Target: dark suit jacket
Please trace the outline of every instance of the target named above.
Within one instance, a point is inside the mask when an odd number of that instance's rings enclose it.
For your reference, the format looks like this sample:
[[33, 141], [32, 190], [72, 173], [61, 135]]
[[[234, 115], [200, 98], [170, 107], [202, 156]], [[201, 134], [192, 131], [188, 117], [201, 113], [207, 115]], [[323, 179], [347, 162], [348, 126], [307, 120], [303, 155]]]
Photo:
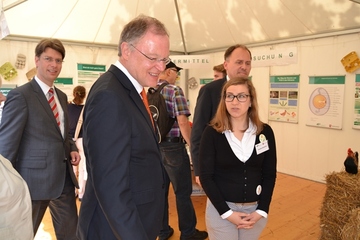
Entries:
[[205, 85], [200, 89], [195, 108], [194, 112], [193, 121], [193, 125], [191, 135], [191, 157], [193, 165], [194, 171], [194, 176], [199, 176], [199, 152], [201, 137], [203, 132], [205, 128], [214, 116], [217, 110], [220, 101], [222, 88], [227, 80], [225, 76], [224, 78], [219, 80], [213, 81]]
[[[10, 91], [7, 96], [3, 111], [0, 127], [0, 152], [5, 158], [9, 159], [14, 167], [20, 174], [28, 184], [32, 200], [48, 200], [58, 198], [63, 191], [67, 167], [73, 180], [74, 185], [78, 186], [76, 178], [74, 175], [70, 161], [70, 152], [78, 150], [68, 134], [64, 139], [62, 135], [46, 97], [37, 82], [34, 79], [27, 83]], [[64, 113], [65, 127], [64, 132], [68, 133], [67, 100], [67, 95], [55, 87], [55, 90]]]
[[81, 204], [78, 229], [78, 238], [83, 239], [103, 239], [110, 240], [115, 239], [154, 240], [160, 231], [164, 205], [164, 182], [160, 151], [157, 142], [157, 138], [148, 114], [139, 94], [125, 74], [114, 65], [94, 83], [89, 93], [84, 110], [83, 135], [83, 141], [86, 158], [88, 177], [85, 194]]

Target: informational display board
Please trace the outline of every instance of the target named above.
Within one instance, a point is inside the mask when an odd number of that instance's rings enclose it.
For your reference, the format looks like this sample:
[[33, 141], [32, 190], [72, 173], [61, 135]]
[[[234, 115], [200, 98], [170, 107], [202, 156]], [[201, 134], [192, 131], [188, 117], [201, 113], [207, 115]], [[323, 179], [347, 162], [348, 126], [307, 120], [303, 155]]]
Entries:
[[58, 88], [61, 89], [67, 96], [69, 101], [70, 100], [73, 98], [73, 78], [65, 78], [61, 77], [63, 78], [58, 78], [54, 81], [54, 85]]
[[[0, 91], [4, 96], [8, 96], [7, 95], [10, 91], [11, 90], [17, 87], [15, 84], [3, 84], [0, 89]], [[0, 123], [1, 121], [2, 113], [3, 105], [4, 107], [4, 102], [0, 103]]]
[[200, 85], [202, 86], [213, 81], [213, 78], [200, 78]]
[[342, 119], [344, 100], [345, 76], [310, 76], [309, 79], [309, 87], [308, 114], [307, 121], [306, 125], [311, 126], [328, 128], [337, 129], [342, 129]]
[[78, 83], [79, 85], [83, 85], [86, 89], [90, 89], [92, 85], [106, 70], [106, 65], [86, 64], [81, 64], [79, 62], [77, 67], [78, 73]]
[[355, 81], [355, 85], [354, 102], [354, 110], [353, 127], [355, 129], [360, 129], [360, 74], [356, 74]]
[[299, 75], [287, 75], [285, 76], [270, 76], [269, 106], [269, 112], [268, 116], [269, 120], [273, 121], [277, 121], [293, 123], [298, 123], [298, 119], [299, 85]]

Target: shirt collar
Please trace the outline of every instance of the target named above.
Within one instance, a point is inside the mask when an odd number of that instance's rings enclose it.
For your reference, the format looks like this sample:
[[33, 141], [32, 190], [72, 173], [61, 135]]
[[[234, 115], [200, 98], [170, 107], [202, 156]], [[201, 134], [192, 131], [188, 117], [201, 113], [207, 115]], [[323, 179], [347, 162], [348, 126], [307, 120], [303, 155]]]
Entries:
[[133, 85], [139, 94], [141, 93], [144, 87], [140, 85], [138, 81], [134, 78], [131, 75], [125, 67], [121, 64], [119, 60], [117, 60], [114, 65], [118, 68], [128, 77], [130, 81]]
[[35, 76], [34, 78], [37, 83], [38, 83], [44, 94], [44, 95], [48, 95], [47, 94], [50, 88], [54, 88], [54, 93], [55, 91], [55, 90], [54, 86], [51, 86], [51, 87], [46, 84], [37, 77], [39, 76]]

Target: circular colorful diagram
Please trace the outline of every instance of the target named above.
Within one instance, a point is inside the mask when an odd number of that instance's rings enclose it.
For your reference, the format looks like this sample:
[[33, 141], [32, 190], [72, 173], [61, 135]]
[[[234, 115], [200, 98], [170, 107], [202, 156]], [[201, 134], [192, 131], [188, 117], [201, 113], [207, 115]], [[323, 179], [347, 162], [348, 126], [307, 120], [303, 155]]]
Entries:
[[323, 115], [327, 113], [330, 107], [330, 98], [328, 92], [323, 88], [316, 88], [312, 93], [309, 100], [309, 106], [311, 111], [316, 115]]

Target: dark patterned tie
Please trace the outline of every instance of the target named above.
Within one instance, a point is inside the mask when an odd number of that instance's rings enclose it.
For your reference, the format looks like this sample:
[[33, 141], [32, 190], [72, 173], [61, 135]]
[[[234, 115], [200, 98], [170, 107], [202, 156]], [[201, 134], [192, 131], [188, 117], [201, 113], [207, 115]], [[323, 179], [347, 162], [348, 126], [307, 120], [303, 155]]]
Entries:
[[58, 125], [59, 126], [60, 126], [60, 122], [59, 115], [57, 108], [57, 106], [54, 96], [54, 89], [52, 88], [50, 88], [48, 92], [48, 102], [51, 108], [55, 118]]

